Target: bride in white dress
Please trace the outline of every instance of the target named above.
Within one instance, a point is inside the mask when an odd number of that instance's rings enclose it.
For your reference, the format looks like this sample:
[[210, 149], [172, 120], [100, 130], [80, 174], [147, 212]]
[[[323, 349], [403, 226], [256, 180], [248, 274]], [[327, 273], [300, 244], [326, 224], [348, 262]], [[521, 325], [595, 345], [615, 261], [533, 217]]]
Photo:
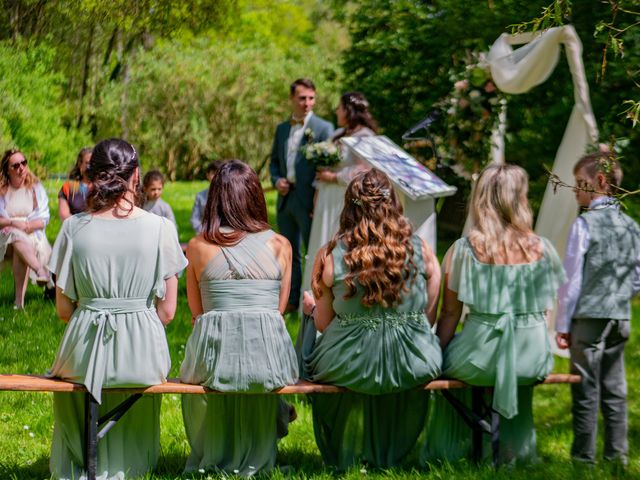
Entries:
[[369, 168], [362, 158], [358, 157], [341, 144], [341, 139], [347, 137], [365, 137], [377, 135], [377, 125], [369, 110], [369, 103], [361, 92], [349, 92], [342, 95], [338, 106], [336, 110], [338, 129], [331, 140], [341, 146], [342, 154], [342, 160], [338, 167], [331, 169], [319, 169], [316, 176], [316, 197], [312, 224], [302, 283], [302, 292], [310, 289], [311, 277], [313, 266], [318, 250], [332, 238], [338, 230], [340, 215], [343, 209], [346, 187], [354, 177], [358, 173]]

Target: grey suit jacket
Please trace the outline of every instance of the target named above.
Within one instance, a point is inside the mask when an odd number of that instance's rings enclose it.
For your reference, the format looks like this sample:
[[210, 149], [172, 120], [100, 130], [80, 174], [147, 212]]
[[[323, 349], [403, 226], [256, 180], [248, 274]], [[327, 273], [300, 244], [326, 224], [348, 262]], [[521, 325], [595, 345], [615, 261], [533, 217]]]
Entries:
[[[313, 207], [315, 167], [303, 157], [301, 149], [297, 153], [295, 164], [296, 183], [293, 189], [285, 196], [278, 195], [277, 206], [278, 210], [282, 209], [286, 201], [294, 201], [299, 206], [310, 213]], [[278, 179], [287, 177], [287, 158], [288, 140], [291, 126], [288, 120], [277, 126], [271, 154], [270, 170], [271, 180], [274, 186]], [[310, 141], [307, 135], [303, 135], [300, 148], [310, 142], [314, 143], [328, 140], [333, 134], [333, 125], [312, 113], [305, 129], [311, 129], [314, 138]]]

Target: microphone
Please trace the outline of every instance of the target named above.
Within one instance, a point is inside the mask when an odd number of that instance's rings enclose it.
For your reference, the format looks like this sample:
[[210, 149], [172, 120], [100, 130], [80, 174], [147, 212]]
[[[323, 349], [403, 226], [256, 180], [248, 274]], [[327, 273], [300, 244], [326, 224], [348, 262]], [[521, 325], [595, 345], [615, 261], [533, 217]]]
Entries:
[[433, 123], [441, 116], [441, 110], [432, 110], [426, 117], [406, 131], [402, 136], [402, 139], [406, 140], [407, 139], [416, 132], [421, 129], [426, 129]]

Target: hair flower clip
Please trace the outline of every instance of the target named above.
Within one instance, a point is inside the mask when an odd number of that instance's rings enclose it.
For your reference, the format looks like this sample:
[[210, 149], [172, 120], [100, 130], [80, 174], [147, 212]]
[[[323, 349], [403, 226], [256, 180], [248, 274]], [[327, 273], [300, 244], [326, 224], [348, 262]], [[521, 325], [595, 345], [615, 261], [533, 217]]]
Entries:
[[363, 203], [361, 199], [357, 198], [353, 198], [352, 201], [352, 203], [358, 206], [362, 207], [363, 205]]

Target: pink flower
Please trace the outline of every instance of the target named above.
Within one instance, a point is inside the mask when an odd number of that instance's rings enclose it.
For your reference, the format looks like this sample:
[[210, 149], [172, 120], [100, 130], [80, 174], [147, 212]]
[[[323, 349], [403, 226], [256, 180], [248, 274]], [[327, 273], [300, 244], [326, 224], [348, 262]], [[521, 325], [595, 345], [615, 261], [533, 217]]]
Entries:
[[462, 91], [468, 89], [469, 85], [469, 84], [468, 80], [459, 80], [454, 83], [454, 89], [460, 91]]
[[484, 89], [487, 93], [491, 93], [495, 91], [496, 90], [496, 86], [495, 85], [492, 81], [488, 81], [485, 86]]
[[464, 98], [461, 98], [458, 103], [458, 105], [462, 110], [470, 105], [469, 101]]

